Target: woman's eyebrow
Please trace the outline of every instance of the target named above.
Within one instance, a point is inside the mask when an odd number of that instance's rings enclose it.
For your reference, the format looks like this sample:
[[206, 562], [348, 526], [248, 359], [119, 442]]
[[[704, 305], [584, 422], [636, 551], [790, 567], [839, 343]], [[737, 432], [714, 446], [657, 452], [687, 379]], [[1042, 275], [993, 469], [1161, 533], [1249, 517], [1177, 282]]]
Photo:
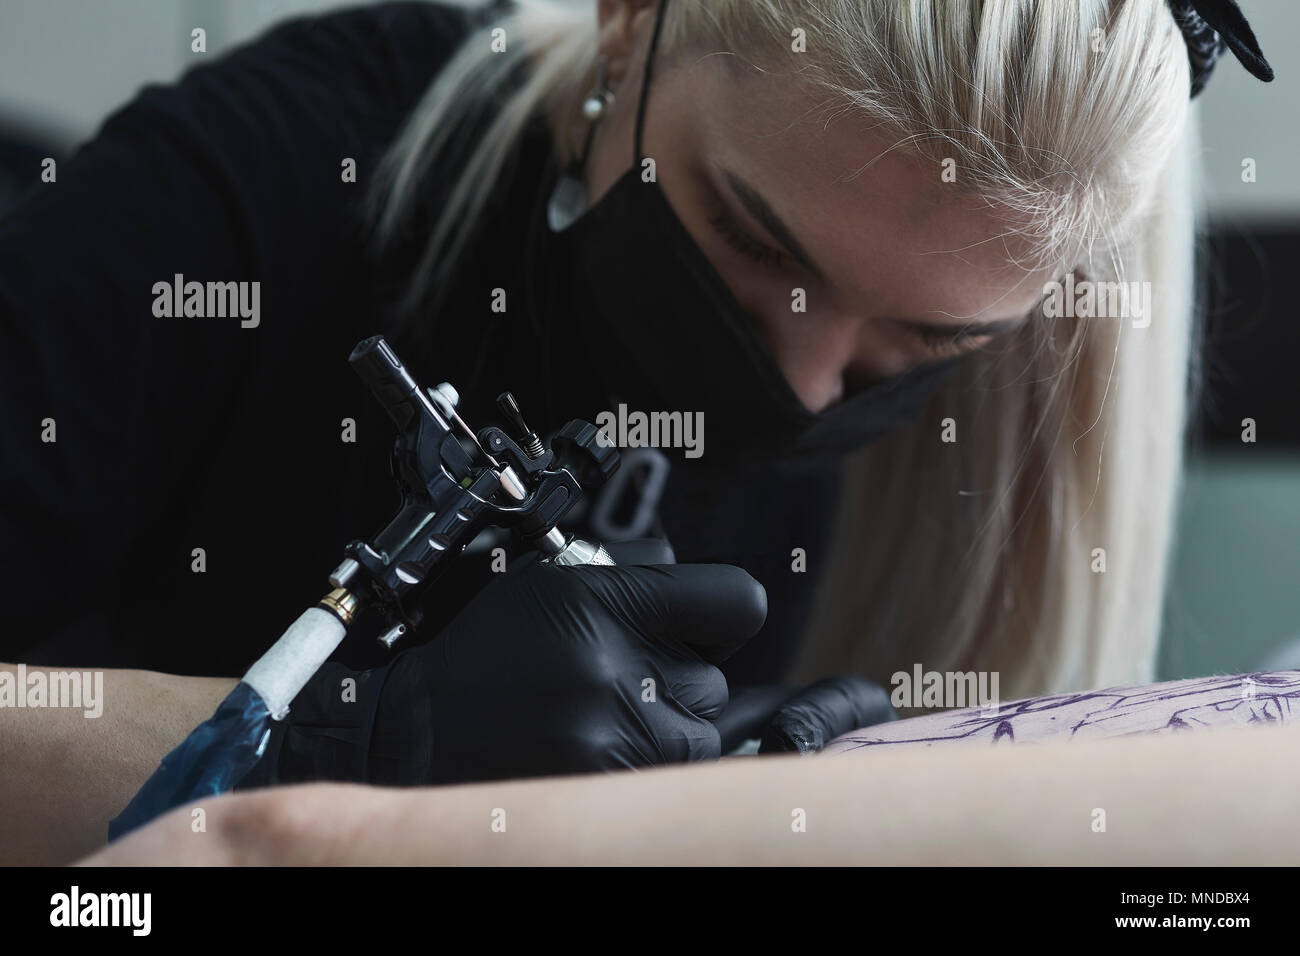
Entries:
[[819, 279], [824, 279], [823, 273], [813, 262], [811, 257], [789, 229], [759, 192], [733, 172], [719, 167], [722, 176], [738, 200], [744, 207], [791, 256]]
[[[740, 203], [792, 257], [817, 277], [824, 280], [824, 275], [801, 244], [760, 193], [737, 174], [719, 166], [718, 171]], [[942, 323], [933, 323], [915, 319], [893, 319], [895, 323], [914, 331], [953, 338], [995, 336], [1015, 331], [1027, 323], [1029, 314], [1022, 316], [984, 322], [971, 322], [958, 326]]]

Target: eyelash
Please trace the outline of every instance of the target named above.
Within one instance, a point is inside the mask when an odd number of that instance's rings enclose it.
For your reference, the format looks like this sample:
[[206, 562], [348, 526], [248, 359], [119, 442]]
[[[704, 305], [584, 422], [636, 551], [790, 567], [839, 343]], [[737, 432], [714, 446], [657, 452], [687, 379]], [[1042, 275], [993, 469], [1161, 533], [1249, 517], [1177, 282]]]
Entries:
[[942, 353], [960, 351], [968, 343], [984, 338], [984, 336], [970, 334], [964, 330], [960, 331], [955, 335], [948, 333], [926, 328], [915, 328], [915, 332], [928, 350]]
[[[784, 254], [753, 238], [738, 224], [724, 206], [719, 205], [710, 220], [711, 224], [727, 243], [744, 256], [763, 265], [778, 268], [783, 266], [785, 259]], [[984, 337], [973, 335], [963, 330], [954, 335], [934, 330], [918, 328], [916, 332], [926, 348], [933, 352], [944, 354], [959, 351], [968, 343]]]
[[748, 258], [763, 265], [780, 269], [784, 264], [785, 258], [784, 254], [753, 238], [735, 221], [725, 207], [719, 206], [710, 221], [717, 232], [737, 251]]

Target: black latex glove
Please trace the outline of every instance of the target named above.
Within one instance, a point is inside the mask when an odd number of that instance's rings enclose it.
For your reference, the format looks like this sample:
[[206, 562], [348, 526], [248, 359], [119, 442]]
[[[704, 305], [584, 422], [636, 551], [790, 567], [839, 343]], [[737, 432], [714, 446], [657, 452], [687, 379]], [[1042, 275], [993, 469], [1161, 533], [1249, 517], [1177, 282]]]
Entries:
[[[723, 749], [714, 721], [728, 704], [727, 683], [717, 666], [758, 632], [766, 616], [766, 594], [744, 570], [726, 565], [675, 565], [665, 542], [639, 541], [610, 547], [616, 567], [558, 567], [525, 558], [478, 594], [442, 633], [424, 646], [407, 649], [385, 667], [359, 673], [328, 663], [292, 704], [290, 716], [274, 728], [267, 755], [239, 788], [312, 779], [357, 780], [383, 784], [426, 784], [593, 771], [718, 758]], [[343, 702], [344, 680], [356, 680], [355, 702]]]
[[721, 737], [723, 754], [727, 754], [747, 740], [760, 739], [760, 754], [793, 752], [805, 754], [815, 753], [836, 737], [853, 730], [898, 719], [885, 688], [861, 677], [842, 676], [823, 679], [803, 689], [788, 686], [764, 685], [734, 688], [728, 705], [715, 723]]

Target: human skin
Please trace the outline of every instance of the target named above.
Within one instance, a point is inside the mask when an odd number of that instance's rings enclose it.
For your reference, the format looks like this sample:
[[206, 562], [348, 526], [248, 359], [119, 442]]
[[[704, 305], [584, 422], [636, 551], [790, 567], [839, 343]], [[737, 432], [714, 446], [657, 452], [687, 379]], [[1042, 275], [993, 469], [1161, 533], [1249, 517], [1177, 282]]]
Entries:
[[[194, 678], [131, 670], [104, 670], [102, 715], [89, 719], [81, 709], [0, 707], [0, 865], [64, 864], [105, 844], [109, 820], [119, 814], [168, 753], [213, 712], [238, 681], [231, 678]], [[0, 664], [0, 671], [17, 672], [14, 665]], [[50, 669], [28, 666], [28, 674]]]
[[[854, 388], [913, 366], [992, 344], [987, 336], [934, 348], [902, 319], [959, 329], [971, 320], [1023, 321], [1038, 301], [1046, 273], [1027, 273], [1007, 262], [1016, 249], [1004, 246], [1005, 221], [939, 178], [939, 169], [909, 158], [846, 117], [826, 124], [817, 95], [782, 76], [765, 76], [726, 56], [688, 56], [680, 65], [657, 61], [647, 109], [644, 147], [657, 161], [659, 181], [681, 220], [763, 333], [796, 393], [810, 409], [819, 410]], [[236, 682], [232, 677], [208, 682], [145, 672], [111, 672], [113, 710], [98, 722], [47, 710], [45, 718], [0, 715], [0, 756], [9, 772], [0, 792], [18, 810], [0, 822], [1, 857], [56, 863], [87, 851], [167, 752], [210, 713]], [[631, 165], [637, 99], [655, 8], [648, 0], [599, 0], [600, 50], [608, 59], [617, 101], [598, 129], [588, 174], [594, 201]], [[817, 276], [778, 249], [721, 180], [725, 168], [761, 192], [820, 268]], [[744, 253], [714, 225], [720, 202], [750, 238]], [[807, 313], [791, 312], [791, 289], [807, 290]], [[846, 175], [876, 160], [861, 176]], [[755, 242], [770, 247], [755, 259]]]
[[[941, 179], [941, 168], [895, 149], [851, 112], [828, 115], [825, 94], [798, 83], [785, 71], [764, 74], [729, 55], [690, 51], [673, 62], [662, 47], [655, 57], [643, 133], [642, 153], [655, 160], [657, 178], [679, 218], [759, 329], [799, 398], [816, 412], [853, 390], [913, 367], [992, 345], [997, 337], [985, 335], [937, 345], [905, 323], [927, 323], [955, 333], [972, 322], [1024, 323], [1041, 303], [1043, 284], [1064, 270], [1058, 265], [1031, 272], [1016, 264], [1032, 250], [1008, 234], [1015, 220], [1006, 212]], [[595, 203], [632, 164], [636, 115], [656, 5], [650, 0], [599, 0], [600, 52], [607, 60], [614, 107], [597, 127], [587, 168], [589, 200]], [[801, 265], [746, 209], [725, 180], [723, 170], [734, 174], [764, 197], [807, 254], [818, 274]], [[807, 312], [792, 311], [792, 289], [806, 290]], [[727, 209], [731, 228], [714, 224], [720, 203]], [[746, 235], [738, 249], [733, 241], [737, 226]]]
[[[1300, 740], [1300, 726], [1256, 726], [1173, 734], [1010, 746], [975, 745], [938, 752], [922, 748], [881, 748], [845, 756], [732, 758], [716, 763], [604, 775], [412, 790], [321, 784], [222, 797], [203, 803], [206, 831], [194, 832], [192, 807], [182, 808], [82, 862], [88, 865], [754, 865], [801, 864], [958, 865], [1290, 865], [1300, 852], [1300, 821], [1293, 812], [1300, 771], [1293, 757]], [[804, 813], [805, 831], [794, 829], [797, 811]]]

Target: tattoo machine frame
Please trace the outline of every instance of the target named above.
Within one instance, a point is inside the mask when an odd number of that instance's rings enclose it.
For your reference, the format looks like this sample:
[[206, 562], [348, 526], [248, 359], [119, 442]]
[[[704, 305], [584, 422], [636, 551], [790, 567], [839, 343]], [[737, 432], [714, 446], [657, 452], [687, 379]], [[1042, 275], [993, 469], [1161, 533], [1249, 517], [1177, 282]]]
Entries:
[[231, 790], [262, 757], [272, 721], [286, 718], [291, 702], [343, 640], [348, 629], [366, 608], [376, 609], [387, 627], [379, 639], [389, 649], [420, 622], [419, 602], [428, 586], [489, 526], [512, 529], [524, 543], [544, 553], [541, 560], [564, 565], [614, 563], [602, 546], [564, 535], [556, 526], [585, 491], [601, 485], [619, 467], [619, 455], [591, 423], [574, 419], [558, 432], [549, 449], [526, 424], [511, 393], [503, 393], [496, 402], [511, 433], [493, 425], [474, 433], [456, 411], [459, 396], [450, 384], [423, 390], [382, 336], [371, 336], [357, 345], [348, 360], [398, 428], [389, 466], [403, 494], [397, 515], [371, 539], [352, 541], [329, 580], [332, 590], [305, 612], [251, 668], [214, 714], [168, 755], [122, 813], [110, 823], [109, 837], [114, 840], [180, 804]]

